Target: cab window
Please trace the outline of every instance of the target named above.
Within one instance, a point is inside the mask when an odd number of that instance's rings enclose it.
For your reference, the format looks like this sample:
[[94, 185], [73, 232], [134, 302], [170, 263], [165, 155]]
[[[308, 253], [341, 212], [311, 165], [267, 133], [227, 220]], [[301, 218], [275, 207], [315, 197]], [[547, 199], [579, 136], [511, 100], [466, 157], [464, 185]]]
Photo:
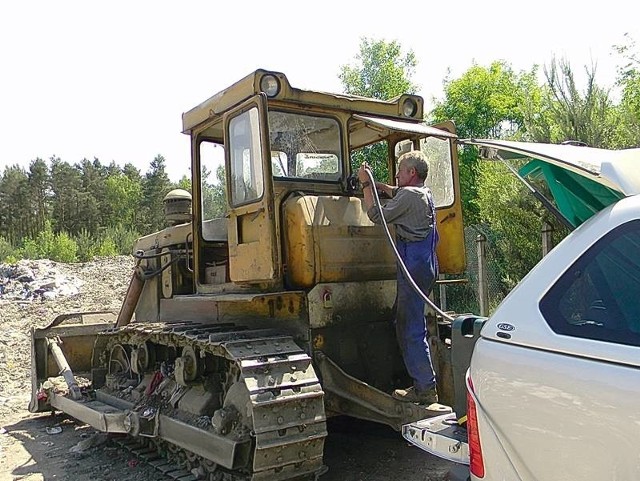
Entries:
[[316, 180], [339, 181], [341, 177], [341, 162], [340, 131], [338, 122], [332, 118], [303, 114], [296, 114], [287, 112], [269, 111], [269, 122], [271, 149], [272, 170], [274, 177], [281, 178], [312, 179]]
[[573, 265], [568, 269], [542, 299], [540, 309], [549, 326], [558, 334], [630, 345], [640, 346], [640, 221], [633, 221], [616, 228], [591, 248]]
[[235, 206], [250, 203], [261, 198], [264, 192], [262, 155], [260, 134], [258, 109], [254, 107], [231, 119], [229, 123], [229, 138], [228, 147], [230, 155], [230, 203]]

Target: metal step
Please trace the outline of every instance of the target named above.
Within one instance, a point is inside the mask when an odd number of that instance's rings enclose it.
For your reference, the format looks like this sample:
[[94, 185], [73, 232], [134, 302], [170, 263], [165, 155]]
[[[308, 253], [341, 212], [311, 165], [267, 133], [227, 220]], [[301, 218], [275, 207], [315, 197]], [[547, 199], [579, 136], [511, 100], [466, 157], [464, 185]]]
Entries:
[[466, 429], [458, 425], [455, 413], [450, 413], [445, 415], [424, 419], [404, 425], [402, 428], [402, 434], [404, 438], [412, 444], [429, 453], [448, 460], [459, 463], [469, 465], [469, 458], [468, 439]]

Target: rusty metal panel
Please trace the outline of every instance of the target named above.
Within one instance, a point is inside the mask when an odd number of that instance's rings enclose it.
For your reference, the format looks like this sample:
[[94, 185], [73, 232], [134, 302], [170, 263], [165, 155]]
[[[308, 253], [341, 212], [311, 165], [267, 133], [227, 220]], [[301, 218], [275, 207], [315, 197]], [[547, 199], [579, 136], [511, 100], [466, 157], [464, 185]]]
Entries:
[[318, 284], [308, 293], [309, 315], [309, 320], [311, 328], [319, 328], [352, 320], [376, 320], [391, 319], [391, 310], [396, 296], [396, 279], [385, 281], [351, 282], [339, 283], [328, 283]]

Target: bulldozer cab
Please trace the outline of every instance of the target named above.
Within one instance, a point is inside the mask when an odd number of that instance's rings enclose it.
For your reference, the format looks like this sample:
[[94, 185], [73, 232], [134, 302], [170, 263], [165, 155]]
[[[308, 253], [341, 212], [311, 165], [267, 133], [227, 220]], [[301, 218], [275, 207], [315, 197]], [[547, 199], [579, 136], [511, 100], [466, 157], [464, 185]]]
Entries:
[[[296, 235], [292, 216], [285, 215], [291, 199], [301, 193], [318, 196], [318, 203], [327, 204], [326, 199], [331, 197], [333, 207], [314, 205], [314, 217], [322, 211], [325, 218], [319, 223], [336, 224], [329, 211], [341, 204], [336, 198], [361, 198], [355, 175], [357, 152], [367, 148], [385, 152], [389, 177], [381, 180], [393, 185], [397, 158], [405, 150], [420, 149], [427, 154], [431, 164], [427, 184], [433, 191], [438, 213], [438, 227], [440, 235], [439, 260], [441, 273], [458, 273], [464, 270], [464, 253], [455, 130], [452, 123], [431, 127], [422, 123], [423, 101], [419, 96], [407, 95], [388, 101], [294, 89], [282, 73], [258, 70], [183, 115], [183, 131], [191, 136], [194, 207], [193, 263], [195, 291], [200, 292], [217, 292], [228, 284], [274, 290], [283, 288], [310, 287], [321, 279], [317, 272], [296, 272], [312, 253], [297, 254], [291, 243], [306, 243], [313, 240]], [[223, 215], [214, 212], [211, 175], [221, 164], [223, 158], [226, 201]], [[341, 221], [357, 231], [367, 221], [360, 206], [343, 204]]]

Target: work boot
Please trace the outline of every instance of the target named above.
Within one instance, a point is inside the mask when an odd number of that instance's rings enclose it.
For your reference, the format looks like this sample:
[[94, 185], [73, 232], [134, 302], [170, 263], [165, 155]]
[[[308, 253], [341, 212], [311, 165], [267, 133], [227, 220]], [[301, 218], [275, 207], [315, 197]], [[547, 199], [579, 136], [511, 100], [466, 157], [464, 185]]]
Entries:
[[397, 389], [393, 392], [392, 397], [405, 402], [410, 402], [419, 404], [428, 405], [438, 402], [438, 395], [435, 387], [422, 391], [416, 389], [413, 386], [406, 389]]

